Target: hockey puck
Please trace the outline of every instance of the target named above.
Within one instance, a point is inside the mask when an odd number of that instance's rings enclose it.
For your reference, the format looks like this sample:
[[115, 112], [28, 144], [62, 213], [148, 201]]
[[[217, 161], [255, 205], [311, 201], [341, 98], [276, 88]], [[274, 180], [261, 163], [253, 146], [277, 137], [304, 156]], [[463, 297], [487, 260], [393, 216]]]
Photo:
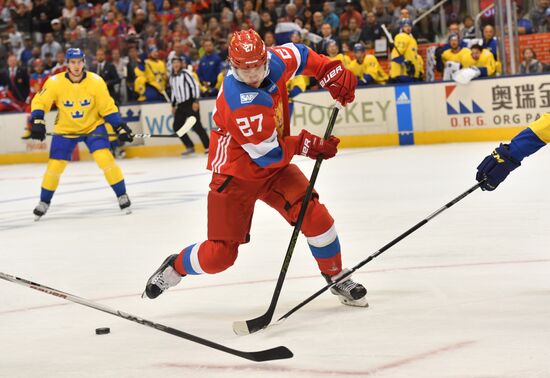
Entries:
[[106, 327], [102, 327], [104, 328], [97, 328], [95, 331], [96, 335], [100, 335], [109, 334], [110, 332], [110, 328]]

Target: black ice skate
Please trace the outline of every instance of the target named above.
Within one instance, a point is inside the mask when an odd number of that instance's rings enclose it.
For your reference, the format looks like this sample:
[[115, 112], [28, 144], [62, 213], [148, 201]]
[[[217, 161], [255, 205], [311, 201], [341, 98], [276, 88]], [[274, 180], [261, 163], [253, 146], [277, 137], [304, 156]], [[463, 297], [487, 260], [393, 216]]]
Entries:
[[175, 254], [168, 257], [154, 273], [147, 282], [145, 290], [142, 295], [142, 299], [146, 297], [152, 299], [156, 298], [169, 288], [177, 285], [181, 280], [181, 275], [173, 268], [173, 264], [178, 255]]
[[[360, 307], [368, 307], [368, 304], [366, 300], [367, 289], [362, 285], [353, 281], [349, 275], [347, 278], [331, 287], [330, 290], [333, 294], [338, 296], [340, 302], [346, 305]], [[333, 277], [323, 274], [323, 276], [329, 284], [338, 280], [338, 278], [350, 271], [346, 269]]]
[[126, 214], [130, 214], [131, 212], [130, 205], [131, 207], [131, 202], [127, 194], [124, 194], [118, 197], [118, 199], [119, 205], [121, 210], [124, 211], [125, 211]]
[[49, 204], [45, 202], [41, 201], [40, 201], [33, 211], [33, 213], [35, 216], [35, 221], [39, 221], [42, 216], [46, 213], [49, 207]]

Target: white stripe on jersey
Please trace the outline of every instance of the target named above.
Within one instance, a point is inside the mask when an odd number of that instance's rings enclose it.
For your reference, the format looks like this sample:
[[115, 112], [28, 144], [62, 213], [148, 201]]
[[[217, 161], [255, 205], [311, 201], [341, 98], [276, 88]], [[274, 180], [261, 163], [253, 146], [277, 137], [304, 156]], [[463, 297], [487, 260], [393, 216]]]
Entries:
[[201, 244], [197, 243], [192, 249], [189, 254], [190, 262], [192, 268], [195, 272], [199, 274], [203, 274], [205, 273], [202, 268], [199, 261], [198, 254], [199, 249]]
[[277, 130], [274, 130], [272, 135], [263, 141], [262, 140], [259, 144], [247, 143], [240, 146], [247, 152], [250, 157], [254, 160], [263, 156], [279, 146], [279, 143], [277, 137]]
[[230, 140], [231, 140], [231, 134], [225, 134], [218, 140], [218, 144], [215, 158], [212, 165], [213, 172], [220, 173], [222, 167], [227, 160], [228, 155], [227, 152]]
[[307, 237], [307, 241], [309, 245], [319, 248], [324, 247], [332, 243], [337, 237], [337, 234], [334, 223], [326, 232], [320, 235], [312, 237]]
[[285, 43], [287, 44], [283, 44], [282, 47], [286, 47], [292, 50], [294, 56], [297, 62], [296, 70], [293, 73], [289, 80], [295, 77], [297, 71], [301, 64], [301, 55], [299, 51], [296, 47], [294, 43]]

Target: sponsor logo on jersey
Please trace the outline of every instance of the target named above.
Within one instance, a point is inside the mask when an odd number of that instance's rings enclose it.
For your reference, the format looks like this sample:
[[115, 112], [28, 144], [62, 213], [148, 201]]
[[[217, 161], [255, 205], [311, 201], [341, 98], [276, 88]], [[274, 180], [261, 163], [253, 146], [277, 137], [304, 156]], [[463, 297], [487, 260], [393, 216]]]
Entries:
[[240, 94], [240, 100], [241, 104], [248, 104], [252, 103], [259, 93], [257, 92], [246, 92], [248, 93], [244, 93]]

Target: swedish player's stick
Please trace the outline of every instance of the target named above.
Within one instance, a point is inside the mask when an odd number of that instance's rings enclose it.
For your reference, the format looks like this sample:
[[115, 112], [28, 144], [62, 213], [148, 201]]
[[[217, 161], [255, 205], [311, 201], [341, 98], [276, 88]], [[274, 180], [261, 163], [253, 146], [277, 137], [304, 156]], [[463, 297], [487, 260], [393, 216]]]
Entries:
[[307, 304], [337, 283], [345, 281], [352, 273], [359, 269], [408, 236], [423, 226], [438, 215], [458, 202], [479, 188], [483, 181], [478, 183], [427, 217], [388, 243], [371, 255], [350, 269], [347, 269], [345, 274], [344, 274], [336, 281], [328, 284], [300, 303], [293, 308], [277, 320], [277, 323], [284, 321], [295, 312]]
[[253, 361], [260, 362], [281, 359], [285, 359], [293, 357], [292, 351], [283, 346], [260, 351], [246, 352], [230, 348], [185, 332], [129, 314], [83, 298], [55, 289], [18, 277], [10, 275], [0, 272], [0, 278], [32, 289], [85, 306], [149, 327], [159, 330], [214, 349]]
[[[318, 156], [304, 197], [301, 206], [285, 257], [280, 272], [268, 311], [259, 317], [245, 321], [237, 321], [233, 323], [233, 330], [238, 335], [247, 335], [258, 331], [268, 326], [273, 316], [282, 288], [294, 249], [309, 202], [311, 197], [316, 179], [319, 172], [323, 157]], [[324, 135], [326, 141], [331, 135], [340, 107], [338, 103], [332, 111], [327, 128]]]
[[[191, 130], [192, 127], [196, 124], [197, 120], [195, 116], [189, 116], [186, 120], [180, 129], [174, 134], [169, 135], [159, 134], [131, 134], [135, 138], [168, 138], [181, 137]], [[117, 134], [102, 134], [68, 133], [48, 133], [45, 135], [52, 136], [56, 136], [79, 137], [91, 137], [89, 136], [98, 137], [104, 136], [109, 137], [117, 137]]]

